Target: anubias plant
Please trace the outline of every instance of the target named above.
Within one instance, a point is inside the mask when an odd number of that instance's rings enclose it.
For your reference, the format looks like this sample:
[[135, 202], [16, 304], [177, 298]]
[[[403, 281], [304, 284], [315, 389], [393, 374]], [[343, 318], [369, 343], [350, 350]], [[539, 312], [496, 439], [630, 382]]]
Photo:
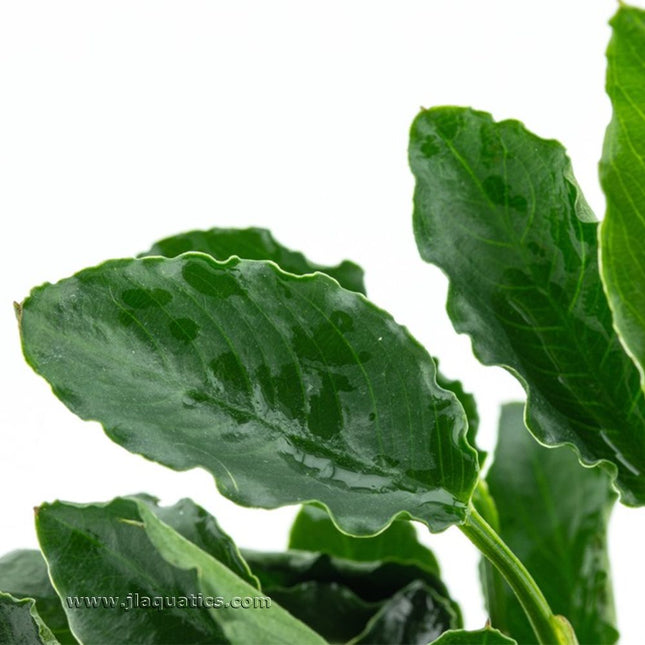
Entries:
[[[451, 281], [447, 309], [457, 331], [470, 334], [475, 355], [485, 364], [504, 366], [523, 383], [528, 401], [503, 407], [494, 462], [484, 477], [480, 472], [486, 455], [475, 447], [478, 418], [474, 398], [438, 372], [436, 361], [392, 317], [365, 298], [361, 270], [352, 262], [324, 268], [285, 248], [262, 229], [196, 231], [161, 240], [139, 258], [114, 260], [35, 290], [17, 309], [25, 358], [70, 409], [84, 419], [98, 420], [113, 442], [179, 471], [200, 466], [213, 474], [220, 493], [241, 505], [268, 508], [302, 503], [286, 553], [240, 552], [211, 515], [188, 499], [164, 508], [151, 496], [137, 495], [99, 504], [50, 503], [37, 508], [36, 525], [42, 551], [16, 551], [0, 559], [0, 642], [303, 643], [614, 643], [617, 639], [606, 543], [607, 522], [616, 497], [629, 506], [645, 505], [645, 99], [645, 12], [622, 6], [613, 20], [607, 85], [614, 109], [600, 166], [609, 209], [600, 225], [583, 198], [562, 145], [536, 137], [516, 121], [495, 122], [488, 113], [446, 106], [422, 111], [411, 126], [410, 163], [415, 177], [414, 232], [422, 258], [441, 267]], [[434, 555], [417, 540], [413, 519], [436, 533], [455, 525], [483, 552], [481, 575], [491, 623], [480, 631], [463, 632], [461, 614], [444, 585]], [[270, 600], [270, 604], [235, 612], [225, 604], [233, 598]], [[177, 598], [219, 598], [224, 604], [187, 610]], [[121, 601], [134, 596], [148, 598], [154, 608], [130, 608]], [[79, 599], [122, 599], [115, 607], [79, 603]]]

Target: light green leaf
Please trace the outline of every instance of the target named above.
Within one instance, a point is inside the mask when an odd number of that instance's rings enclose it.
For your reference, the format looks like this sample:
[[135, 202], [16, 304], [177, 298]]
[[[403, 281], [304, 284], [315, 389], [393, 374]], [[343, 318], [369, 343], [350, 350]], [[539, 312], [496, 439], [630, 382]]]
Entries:
[[436, 386], [435, 365], [424, 349], [386, 313], [321, 273], [300, 277], [282, 272], [272, 263], [232, 259], [222, 264], [203, 254], [186, 254], [172, 260], [158, 257], [112, 261], [55, 284], [36, 288], [24, 303], [20, 317], [24, 352], [29, 363], [50, 382], [55, 393], [81, 418], [99, 420], [113, 440], [130, 450], [179, 470], [200, 466], [214, 473], [220, 492], [239, 504], [269, 508], [317, 500], [329, 507], [338, 525], [349, 534], [377, 534], [401, 511], [439, 531], [464, 519], [477, 473], [476, 455], [465, 439], [466, 416], [455, 395]]
[[[534, 441], [524, 427], [522, 403], [503, 406], [495, 458], [486, 479], [497, 509], [499, 534], [530, 572], [545, 596], [554, 613], [565, 616], [573, 627], [580, 643], [601, 643], [608, 645], [618, 640], [607, 548], [607, 524], [616, 496], [610, 485], [609, 477], [602, 470], [582, 468], [573, 453], [566, 448], [546, 449]], [[487, 585], [487, 600], [493, 625], [508, 633], [521, 643], [536, 643], [535, 637], [522, 609], [510, 589], [493, 570], [486, 574], [498, 578], [496, 586]], [[491, 593], [502, 594], [492, 598]]]
[[259, 588], [259, 581], [252, 573], [233, 540], [221, 528], [214, 517], [204, 509], [189, 499], [183, 499], [172, 506], [157, 507], [155, 498], [150, 498], [150, 507], [159, 519], [170, 526], [181, 535], [220, 562], [224, 564], [234, 573], [254, 587]]
[[205, 231], [195, 230], [166, 238], [154, 244], [143, 256], [159, 255], [167, 257], [174, 257], [190, 251], [207, 253], [217, 260], [224, 261], [234, 256], [250, 260], [269, 260], [275, 262], [284, 271], [300, 275], [316, 272], [322, 272], [336, 279], [344, 288], [365, 294], [362, 269], [351, 261], [345, 261], [334, 267], [327, 267], [310, 262], [302, 253], [290, 250], [276, 241], [268, 230], [260, 228], [236, 229], [213, 228]]
[[183, 537], [159, 519], [151, 502], [136, 498], [119, 498], [109, 503], [80, 505], [58, 502], [41, 506], [37, 515], [37, 529], [42, 551], [48, 563], [53, 582], [63, 601], [71, 628], [82, 642], [112, 642], [116, 632], [121, 642], [206, 643], [274, 643], [295, 642], [323, 644], [323, 640], [273, 602], [267, 607], [240, 609], [207, 606], [213, 602], [236, 602], [236, 598], [261, 598], [261, 593], [226, 566]]
[[440, 575], [439, 565], [432, 551], [418, 541], [416, 530], [413, 524], [406, 520], [394, 520], [390, 526], [376, 536], [365, 538], [353, 537], [338, 530], [327, 513], [323, 510], [311, 505], [304, 505], [298, 514], [291, 529], [288, 548], [322, 553], [354, 561], [391, 561], [414, 565], [436, 576]]
[[520, 379], [528, 394], [527, 421], [530, 431], [541, 441], [550, 445], [573, 443], [586, 465], [601, 461], [617, 478], [623, 502], [632, 505], [645, 504], [645, 399], [640, 389], [639, 374], [613, 330], [611, 315], [598, 273], [597, 224], [580, 191], [563, 148], [557, 142], [539, 139], [516, 121], [494, 122], [490, 115], [464, 108], [444, 107], [421, 112], [411, 129], [410, 162], [416, 179], [414, 225], [417, 243], [423, 258], [440, 266], [450, 278], [448, 309], [456, 330], [471, 335], [475, 353], [483, 363], [503, 366]]
[[645, 127], [645, 11], [622, 5], [612, 20], [613, 35], [608, 48], [607, 92], [612, 102], [613, 116], [606, 133], [600, 168], [600, 178], [606, 196], [607, 210], [600, 231], [602, 276], [614, 317], [614, 323], [625, 346], [640, 369], [642, 385], [645, 389], [645, 243]]
[[436, 576], [413, 565], [405, 565], [394, 562], [357, 562], [315, 553], [296, 551], [284, 553], [261, 553], [244, 551], [244, 555], [255, 574], [259, 577], [264, 591], [288, 610], [330, 640], [393, 644], [426, 643], [429, 629], [439, 633], [444, 630], [461, 626], [461, 618], [442, 581]]
[[472, 631], [462, 630], [452, 630], [444, 632], [439, 638], [433, 641], [432, 645], [517, 645], [518, 642], [506, 636], [496, 629], [491, 627], [487, 627], [481, 630]]
[[0, 558], [0, 585], [3, 591], [18, 599], [28, 598], [35, 600], [37, 612], [57, 640], [62, 645], [75, 645], [77, 642], [70, 630], [66, 615], [60, 599], [51, 584], [47, 570], [46, 564], [41, 553], [35, 550], [17, 550], [7, 554]]
[[10, 645], [60, 645], [55, 637], [39, 615], [34, 600], [29, 598], [19, 599], [0, 591], [0, 643]]
[[[188, 572], [196, 572], [200, 590], [206, 595], [211, 597], [251, 599], [257, 597], [257, 589], [235, 575], [232, 571], [178, 534], [157, 518], [153, 510], [147, 505], [139, 507], [149, 537], [164, 559], [172, 565]], [[270, 606], [244, 609], [224, 609], [223, 616], [217, 615], [218, 623], [231, 644], [244, 643], [302, 643], [302, 645], [325, 645], [325, 641], [317, 634], [291, 615], [276, 603], [271, 602]]]

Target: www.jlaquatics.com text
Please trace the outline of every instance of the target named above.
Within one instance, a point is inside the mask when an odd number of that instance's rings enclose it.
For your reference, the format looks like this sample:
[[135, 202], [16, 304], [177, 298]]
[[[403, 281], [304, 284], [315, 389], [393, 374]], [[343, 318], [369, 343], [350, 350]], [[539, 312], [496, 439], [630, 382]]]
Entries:
[[127, 611], [135, 609], [155, 609], [161, 611], [171, 608], [202, 609], [265, 609], [271, 607], [271, 598], [264, 596], [238, 596], [227, 599], [221, 596], [211, 596], [200, 593], [178, 596], [153, 596], [132, 592], [123, 597], [119, 596], [70, 596], [66, 598], [66, 603], [69, 609], [121, 609]]

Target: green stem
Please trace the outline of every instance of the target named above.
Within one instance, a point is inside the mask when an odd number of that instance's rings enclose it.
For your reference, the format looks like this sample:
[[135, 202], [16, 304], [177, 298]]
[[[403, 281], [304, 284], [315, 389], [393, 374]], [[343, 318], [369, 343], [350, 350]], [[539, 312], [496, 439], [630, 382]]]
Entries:
[[459, 527], [468, 538], [500, 572], [513, 591], [525, 612], [540, 645], [575, 645], [577, 641], [570, 627], [561, 617], [556, 617], [551, 610], [544, 596], [532, 577], [525, 567], [499, 536], [472, 506], [465, 522]]
[[[507, 596], [504, 588], [505, 584], [504, 580], [488, 559], [484, 559], [481, 564], [481, 574], [484, 592], [491, 622], [498, 629], [506, 633], [510, 633], [508, 621]], [[473, 504], [480, 514], [496, 533], [500, 534], [498, 511], [494, 500], [490, 494], [486, 481], [480, 478], [472, 500]]]

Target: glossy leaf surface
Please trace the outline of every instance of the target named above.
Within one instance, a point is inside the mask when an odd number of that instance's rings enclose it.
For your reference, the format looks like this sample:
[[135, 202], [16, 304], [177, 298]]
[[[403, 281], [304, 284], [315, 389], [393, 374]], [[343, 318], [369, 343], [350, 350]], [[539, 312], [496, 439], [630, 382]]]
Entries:
[[[503, 406], [495, 458], [487, 476], [488, 487], [496, 505], [500, 536], [528, 569], [545, 596], [554, 613], [565, 616], [572, 625], [580, 643], [614, 643], [617, 639], [610, 572], [607, 549], [607, 524], [616, 496], [610, 485], [609, 477], [602, 470], [583, 468], [569, 448], [546, 449], [535, 442], [523, 426], [523, 405], [518, 403]], [[535, 643], [535, 637], [522, 609], [510, 589], [499, 579], [495, 586], [487, 585], [487, 598], [492, 624], [508, 633], [521, 643]], [[490, 592], [504, 595], [500, 598], [490, 598]]]
[[488, 113], [452, 107], [426, 110], [416, 118], [411, 130], [410, 161], [416, 180], [414, 215], [415, 236], [422, 258], [443, 268], [450, 281], [448, 309], [456, 330], [471, 335], [475, 353], [483, 363], [503, 366], [519, 377], [528, 393], [527, 425], [538, 439], [553, 446], [565, 442], [575, 445], [587, 465], [606, 459], [606, 467], [615, 472], [624, 503], [635, 505], [645, 504], [645, 400], [640, 389], [639, 374], [613, 330], [611, 315], [598, 273], [597, 223], [583, 198], [563, 148], [556, 142], [539, 139], [516, 121], [494, 122]]
[[390, 562], [358, 562], [301, 551], [274, 554], [244, 551], [244, 555], [255, 574], [259, 577], [264, 591], [292, 613], [330, 640], [387, 643], [427, 642], [428, 630], [443, 630], [461, 626], [461, 618], [442, 581], [436, 576], [418, 567]]
[[419, 580], [411, 583], [388, 600], [372, 618], [362, 633], [351, 641], [351, 645], [373, 645], [377, 643], [386, 643], [390, 645], [425, 645], [453, 626], [456, 621], [448, 603], [432, 589]]
[[339, 583], [324, 583], [313, 581], [305, 581], [289, 587], [270, 587], [265, 591], [272, 599], [331, 643], [345, 643], [361, 633], [368, 621], [383, 603], [364, 601], [351, 590]]
[[365, 538], [359, 538], [348, 535], [339, 531], [325, 511], [312, 505], [304, 505], [297, 515], [290, 532], [289, 549], [323, 553], [340, 558], [356, 561], [392, 561], [404, 564], [412, 564], [437, 576], [440, 575], [439, 565], [432, 551], [419, 542], [414, 525], [406, 520], [394, 520], [390, 526], [376, 536]]
[[0, 592], [0, 643], [10, 645], [58, 645], [58, 642], [37, 612], [34, 599], [18, 599], [7, 593]]
[[516, 641], [504, 635], [498, 630], [491, 627], [487, 627], [481, 630], [470, 631], [464, 630], [451, 630], [442, 634], [437, 640], [433, 641], [433, 645], [518, 645]]
[[339, 266], [328, 267], [312, 263], [302, 253], [290, 250], [276, 241], [268, 230], [259, 228], [233, 229], [214, 228], [206, 231], [196, 230], [166, 238], [154, 244], [143, 256], [159, 255], [171, 258], [190, 251], [207, 253], [217, 260], [224, 261], [234, 256], [249, 260], [269, 260], [275, 262], [282, 270], [299, 275], [313, 273], [319, 271], [336, 279], [344, 288], [365, 294], [362, 269], [351, 261], [344, 261]]
[[[259, 591], [157, 518], [153, 504], [137, 498], [119, 498], [107, 504], [74, 505], [58, 502], [41, 506], [37, 515], [37, 530], [42, 550], [48, 563], [53, 581], [61, 596], [80, 598], [81, 607], [74, 607], [71, 601], [66, 608], [70, 626], [82, 642], [111, 642], [116, 631], [123, 642], [204, 643], [254, 642], [263, 643], [299, 642], [322, 645], [323, 640], [273, 602], [270, 608], [247, 609], [213, 608], [186, 606], [187, 598], [221, 597], [226, 603], [236, 597], [258, 597]], [[82, 608], [84, 597], [103, 598], [115, 603], [115, 607]], [[144, 605], [160, 598], [173, 598], [163, 610]], [[139, 607], [132, 604], [137, 593]]]
[[601, 229], [602, 273], [616, 327], [626, 347], [640, 368], [642, 381], [645, 387], [645, 243], [645, 126], [645, 84], [644, 79], [645, 55], [645, 10], [622, 5], [611, 22], [614, 32], [607, 51], [608, 68], [606, 88], [613, 105], [613, 115], [606, 133], [600, 168], [601, 182], [606, 196], [607, 210]]
[[0, 586], [3, 591], [18, 599], [29, 598], [35, 600], [37, 612], [57, 640], [62, 645], [73, 645], [77, 643], [70, 630], [66, 615], [59, 597], [50, 582], [45, 561], [41, 553], [35, 550], [17, 550], [7, 554], [0, 558]]
[[24, 303], [20, 317], [24, 352], [29, 363], [50, 382], [55, 393], [81, 418], [99, 420], [111, 438], [128, 449], [179, 470], [202, 466], [215, 475], [220, 492], [239, 504], [266, 507], [317, 500], [328, 506], [340, 527], [353, 534], [376, 534], [402, 511], [438, 530], [463, 520], [477, 473], [476, 455], [465, 440], [466, 416], [455, 395], [436, 386], [434, 363], [424, 349], [386, 313], [323, 274], [300, 277], [282, 272], [272, 263], [233, 259], [221, 264], [203, 254], [187, 254], [174, 259], [156, 257], [112, 261], [58, 283], [37, 288]]

